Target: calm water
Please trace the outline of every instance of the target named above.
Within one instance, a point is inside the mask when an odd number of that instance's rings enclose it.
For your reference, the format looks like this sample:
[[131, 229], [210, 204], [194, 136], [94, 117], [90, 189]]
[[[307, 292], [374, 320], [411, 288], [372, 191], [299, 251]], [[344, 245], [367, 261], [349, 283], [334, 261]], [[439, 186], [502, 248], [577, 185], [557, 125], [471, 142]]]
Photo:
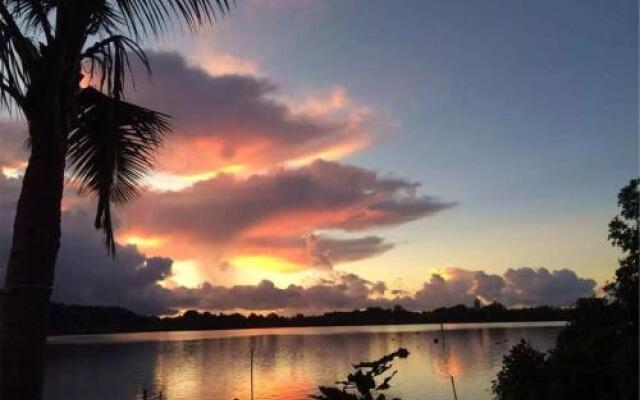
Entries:
[[126, 400], [141, 399], [142, 388], [149, 388], [151, 393], [161, 390], [165, 400], [215, 400], [250, 399], [250, 347], [255, 347], [255, 400], [277, 399], [281, 400], [304, 399], [316, 392], [317, 384], [330, 384], [347, 376], [353, 363], [375, 359], [402, 346], [412, 353], [407, 359], [396, 361], [397, 374], [388, 393], [406, 400], [450, 400], [452, 396], [449, 375], [454, 375], [459, 400], [490, 400], [490, 385], [500, 367], [502, 357], [521, 337], [529, 340], [540, 349], [546, 350], [552, 346], [562, 323], [518, 323], [514, 324], [446, 324], [446, 349], [443, 356], [441, 344], [434, 344], [433, 339], [440, 337], [439, 326], [430, 325], [306, 328], [285, 328], [221, 331], [166, 332], [81, 336], [51, 337], [48, 352], [45, 400]]

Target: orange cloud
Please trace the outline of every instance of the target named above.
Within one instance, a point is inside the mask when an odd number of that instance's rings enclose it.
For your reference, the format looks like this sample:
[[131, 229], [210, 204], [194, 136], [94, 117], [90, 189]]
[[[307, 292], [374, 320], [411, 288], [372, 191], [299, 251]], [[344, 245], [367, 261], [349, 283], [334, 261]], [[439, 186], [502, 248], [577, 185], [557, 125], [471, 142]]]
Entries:
[[[244, 267], [254, 262], [255, 269], [268, 275], [312, 268], [330, 268], [337, 263], [360, 260], [389, 250], [392, 246], [380, 238], [370, 236], [335, 238], [319, 235], [310, 242], [309, 235], [314, 232], [328, 230], [355, 233], [376, 227], [400, 224], [445, 210], [455, 204], [416, 194], [417, 184], [400, 179], [384, 178], [372, 171], [353, 166], [324, 161], [317, 161], [312, 164], [294, 169], [276, 169], [260, 175], [243, 176], [220, 174], [177, 191], [147, 193], [122, 215], [122, 237], [132, 243], [153, 250], [153, 254], [180, 259], [197, 259], [202, 268]], [[162, 245], [153, 247], [160, 240]]]
[[220, 168], [216, 170], [194, 174], [181, 175], [181, 174], [156, 173], [146, 178], [145, 182], [149, 185], [151, 189], [162, 191], [175, 191], [182, 190], [198, 182], [207, 180], [215, 177], [221, 174], [232, 174], [237, 175], [242, 174], [247, 170], [245, 165], [232, 164]]
[[268, 79], [251, 75], [212, 75], [200, 67], [188, 66], [182, 58], [175, 54], [150, 52], [149, 56], [154, 68], [154, 80], [137, 82], [136, 92], [132, 92], [132, 100], [151, 108], [173, 115], [174, 132], [168, 139], [158, 159], [159, 171], [166, 175], [183, 175], [196, 178], [191, 181], [209, 177], [212, 172], [234, 166], [241, 166], [245, 173], [255, 173], [283, 166], [298, 166], [308, 164], [319, 158], [331, 160], [341, 159], [370, 145], [375, 139], [373, 124], [374, 114], [368, 107], [359, 104], [351, 98], [345, 88], [337, 87], [326, 93], [314, 94], [302, 99], [289, 100], [279, 97], [276, 85]]
[[263, 271], [280, 273], [297, 272], [306, 269], [305, 266], [292, 262], [286, 259], [275, 256], [271, 254], [266, 254], [262, 255], [242, 255], [234, 257], [229, 262], [234, 266], [238, 268]]
[[121, 239], [117, 240], [121, 243], [134, 245], [144, 250], [152, 249], [164, 244], [166, 242], [164, 238], [159, 237], [139, 235], [130, 234], [125, 236]]
[[[237, 270], [251, 270], [258, 274], [289, 273], [312, 268], [331, 268], [334, 263], [363, 259], [389, 250], [392, 246], [376, 236], [334, 238], [312, 234], [326, 229], [352, 232], [414, 220], [452, 205], [414, 195], [416, 184], [398, 179], [382, 179], [374, 171], [323, 160], [339, 160], [374, 143], [373, 111], [352, 98], [344, 86], [308, 93], [297, 99], [288, 99], [279, 93], [275, 84], [266, 78], [254, 76], [259, 72], [256, 63], [233, 56], [205, 53], [196, 67], [190, 66], [177, 54], [150, 52], [149, 56], [154, 69], [154, 81], [138, 79], [136, 90], [131, 92], [131, 101], [173, 115], [174, 130], [158, 157], [158, 171], [145, 181], [151, 190], [120, 213], [118, 243], [177, 260], [176, 285], [193, 286], [200, 280], [228, 279]], [[65, 196], [64, 210], [84, 207], [77, 196]], [[7, 157], [0, 153], [0, 164], [6, 174], [16, 173], [14, 167], [3, 161]]]
[[20, 121], [0, 119], [0, 171], [3, 175], [14, 178], [20, 176], [24, 171], [28, 157], [28, 153], [26, 143], [28, 137], [27, 132], [26, 124]]
[[1, 166], [1, 171], [3, 175], [9, 178], [17, 178], [23, 175], [26, 167], [26, 163], [22, 162], [18, 163], [17, 163], [13, 166]]
[[353, 106], [353, 101], [348, 94], [346, 88], [342, 87], [333, 87], [330, 91], [313, 95], [307, 98], [295, 102], [292, 106], [297, 112], [305, 113], [316, 116], [321, 115], [325, 115], [337, 112], [342, 111]]
[[203, 284], [207, 279], [200, 273], [199, 263], [195, 260], [175, 260], [172, 265], [172, 275], [159, 283], [164, 287], [169, 288], [183, 287], [190, 288], [196, 288]]
[[228, 54], [205, 53], [199, 55], [197, 62], [199, 66], [212, 75], [227, 75], [231, 74], [244, 75], [257, 75], [259, 72], [258, 64], [254, 61], [249, 59], [245, 59]]

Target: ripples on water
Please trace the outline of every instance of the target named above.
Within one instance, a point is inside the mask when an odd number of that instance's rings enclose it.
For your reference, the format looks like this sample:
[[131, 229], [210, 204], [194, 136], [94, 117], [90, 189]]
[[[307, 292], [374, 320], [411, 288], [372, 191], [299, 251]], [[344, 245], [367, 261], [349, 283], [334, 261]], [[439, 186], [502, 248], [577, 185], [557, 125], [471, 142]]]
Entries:
[[562, 323], [529, 324], [447, 324], [445, 354], [434, 339], [440, 337], [439, 325], [416, 325], [360, 327], [286, 328], [223, 331], [163, 332], [110, 335], [68, 336], [51, 338], [48, 350], [45, 400], [132, 400], [141, 398], [142, 388], [147, 388], [153, 393], [162, 390], [164, 400], [214, 400], [249, 399], [249, 356], [251, 345], [255, 348], [254, 372], [256, 400], [276, 399], [281, 400], [308, 399], [320, 384], [329, 384], [346, 377], [354, 363], [375, 359], [400, 347], [406, 347], [411, 354], [407, 359], [395, 361], [394, 366], [399, 371], [387, 393], [404, 399], [448, 400], [452, 398], [449, 375], [454, 375], [459, 399], [480, 400], [491, 398], [490, 385], [500, 367], [502, 357], [520, 338], [526, 338], [542, 351], [552, 347]]

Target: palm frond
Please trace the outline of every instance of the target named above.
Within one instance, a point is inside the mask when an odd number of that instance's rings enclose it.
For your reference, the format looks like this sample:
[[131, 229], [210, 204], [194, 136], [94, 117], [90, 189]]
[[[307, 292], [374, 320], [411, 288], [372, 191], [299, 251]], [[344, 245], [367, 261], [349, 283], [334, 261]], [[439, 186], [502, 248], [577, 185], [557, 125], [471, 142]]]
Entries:
[[11, 39], [11, 35], [4, 27], [3, 23], [0, 21], [0, 107], [7, 110], [12, 111], [14, 104], [22, 106], [24, 102], [24, 89], [28, 81], [28, 74], [26, 74], [21, 61], [14, 50], [14, 45]]
[[133, 76], [130, 60], [130, 56], [135, 56], [143, 65], [149, 74], [151, 72], [148, 59], [145, 53], [137, 43], [128, 37], [121, 35], [114, 35], [103, 40], [96, 42], [84, 52], [83, 58], [87, 65], [88, 74], [91, 81], [97, 79], [96, 83], [100, 90], [117, 99], [122, 99], [127, 76], [128, 75], [134, 85]]
[[41, 56], [34, 42], [21, 31], [16, 21], [16, 16], [7, 7], [7, 3], [14, 8], [18, 6], [15, 1], [0, 2], [0, 108], [5, 109], [11, 112], [16, 104], [21, 109], [24, 105], [24, 94], [29, 83], [34, 66]]
[[49, 17], [50, 12], [55, 8], [55, 1], [49, 0], [4, 0], [7, 3], [14, 18], [21, 21], [23, 27], [28, 31], [34, 34], [42, 33], [47, 40], [47, 43], [52, 43], [54, 34]]
[[123, 17], [126, 27], [134, 37], [139, 38], [146, 36], [157, 36], [163, 33], [176, 22], [181, 26], [185, 26], [192, 32], [206, 23], [212, 23], [218, 13], [223, 15], [230, 10], [229, 0], [113, 0]]
[[138, 195], [142, 187], [142, 180], [154, 168], [154, 155], [163, 138], [170, 130], [169, 119], [167, 115], [143, 108], [108, 96], [94, 88], [86, 88], [79, 95], [79, 103], [83, 111], [79, 117], [77, 128], [72, 131], [69, 138], [67, 157], [70, 171], [81, 193], [91, 193], [97, 197], [95, 227], [104, 231], [106, 248], [115, 255], [115, 244], [111, 213], [111, 204], [122, 205]]
[[109, 36], [121, 31], [121, 29], [125, 24], [121, 13], [113, 3], [103, 0], [102, 1], [94, 3], [89, 13], [90, 19], [87, 30], [88, 35], [94, 35], [99, 34]]
[[7, 7], [6, 2], [0, 2], [0, 16], [1, 20], [0, 29], [5, 37], [9, 39], [13, 48], [17, 54], [13, 57], [20, 60], [21, 64], [26, 69], [25, 74], [28, 73], [28, 69], [34, 64], [39, 53], [33, 40], [29, 38], [21, 31], [16, 18]]

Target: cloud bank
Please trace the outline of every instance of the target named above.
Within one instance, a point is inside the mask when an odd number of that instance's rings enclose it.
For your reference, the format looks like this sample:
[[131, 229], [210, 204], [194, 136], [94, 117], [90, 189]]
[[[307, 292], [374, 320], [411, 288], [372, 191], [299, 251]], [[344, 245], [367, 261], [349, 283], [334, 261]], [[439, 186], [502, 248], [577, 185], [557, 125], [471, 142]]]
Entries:
[[419, 184], [401, 179], [380, 177], [377, 173], [361, 168], [328, 161], [317, 161], [309, 165], [295, 169], [281, 169], [265, 175], [256, 175], [246, 178], [223, 174], [178, 192], [162, 192], [148, 193], [123, 214], [124, 232], [152, 232], [156, 236], [192, 244], [191, 249], [184, 247], [181, 257], [192, 257], [203, 251], [202, 246], [226, 247], [231, 253], [270, 254], [301, 265], [326, 267], [338, 262], [359, 260], [389, 251], [393, 246], [381, 238], [372, 236], [344, 239], [339, 239], [321, 235], [310, 241], [308, 235], [319, 230], [336, 230], [355, 233], [378, 227], [398, 225], [440, 212], [452, 207], [455, 203], [415, 194]]
[[[440, 273], [429, 276], [419, 290], [413, 293], [397, 291], [380, 281], [371, 281], [354, 274], [332, 271], [327, 272], [324, 278], [305, 286], [291, 285], [282, 288], [267, 279], [255, 285], [242, 285], [220, 286], [206, 282], [195, 288], [178, 287], [166, 288], [163, 283], [173, 275], [173, 262], [170, 258], [148, 257], [134, 245], [118, 245], [116, 261], [106, 255], [98, 232], [92, 229], [90, 212], [78, 207], [63, 213], [63, 239], [59, 255], [54, 300], [70, 303], [94, 305], [119, 305], [144, 314], [171, 313], [181, 309], [195, 308], [216, 311], [277, 311], [286, 313], [301, 312], [315, 313], [332, 310], [349, 310], [372, 306], [390, 307], [399, 304], [410, 310], [426, 310], [459, 304], [471, 305], [477, 296], [486, 302], [497, 301], [509, 306], [543, 305], [568, 306], [577, 298], [592, 295], [596, 282], [578, 276], [568, 269], [550, 271], [545, 268], [513, 268], [500, 275], [462, 268], [447, 268]], [[0, 256], [6, 260], [9, 242], [10, 226], [7, 222], [11, 220], [20, 182], [15, 179], [9, 179], [0, 174], [0, 190], [5, 201], [0, 203]], [[384, 244], [380, 238], [370, 237], [342, 242], [316, 236], [314, 246], [322, 246], [323, 255], [330, 250], [346, 258], [357, 258]], [[4, 272], [3, 262], [0, 266], [0, 280]]]

